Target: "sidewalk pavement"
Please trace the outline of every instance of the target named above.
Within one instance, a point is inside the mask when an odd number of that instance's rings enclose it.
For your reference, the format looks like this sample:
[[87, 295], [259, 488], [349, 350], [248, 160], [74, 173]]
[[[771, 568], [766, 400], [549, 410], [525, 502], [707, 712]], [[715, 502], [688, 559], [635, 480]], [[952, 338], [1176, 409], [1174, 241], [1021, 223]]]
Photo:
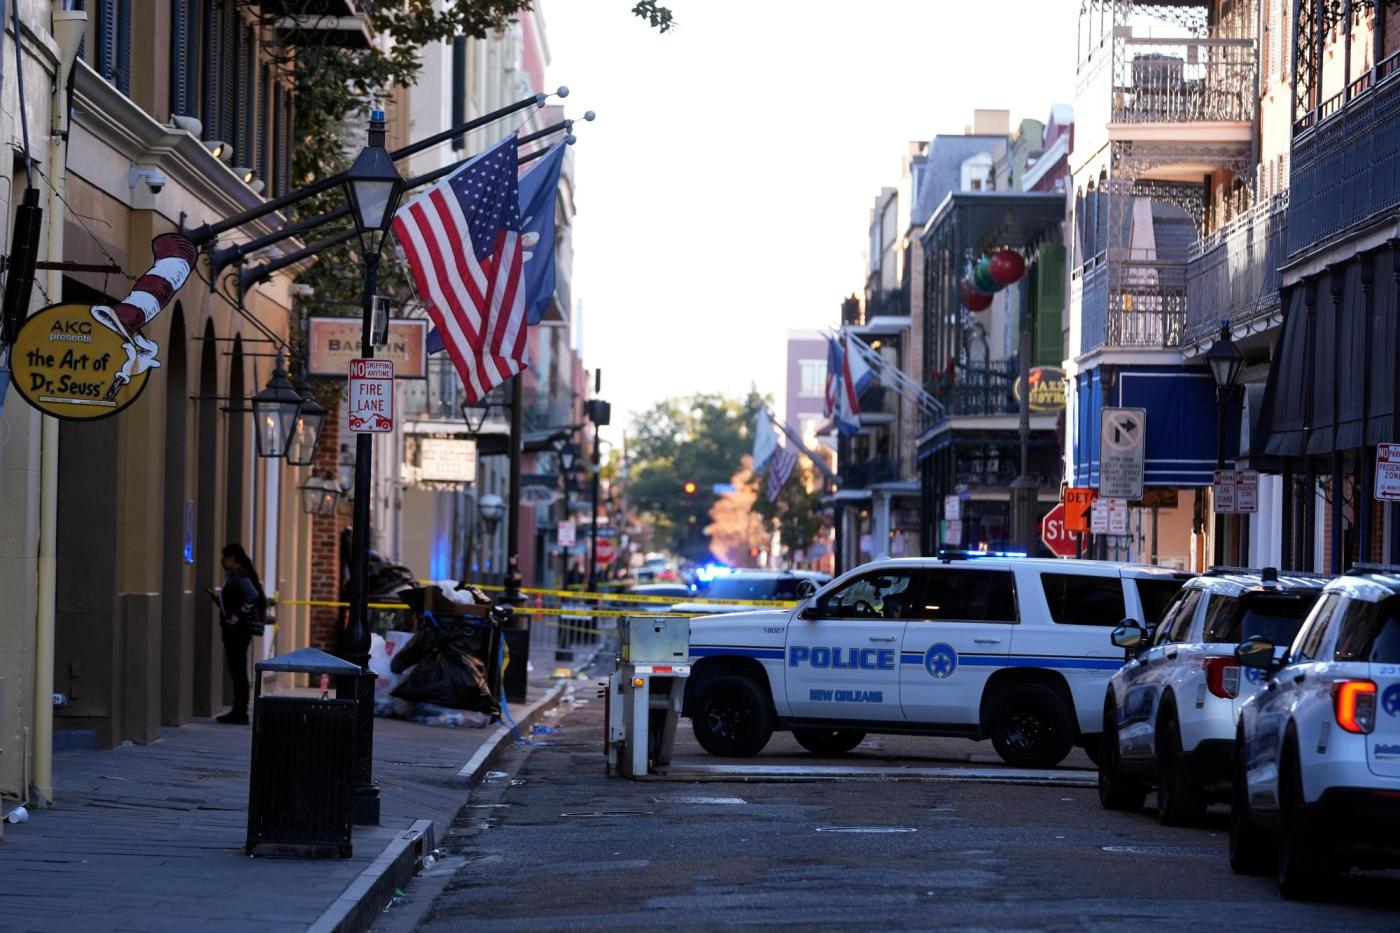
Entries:
[[[374, 737], [375, 775], [381, 794], [381, 826], [354, 828], [352, 858], [304, 860], [244, 856], [251, 729], [221, 725], [205, 718], [183, 727], [163, 729], [161, 739], [148, 745], [56, 753], [54, 765], [56, 805], [31, 812], [28, 823], [9, 825], [0, 852], [0, 930], [365, 930], [372, 923], [467, 800], [470, 788], [514, 741], [508, 728], [445, 728], [378, 717]], [[555, 667], [551, 648], [533, 653], [527, 704], [511, 711], [524, 733], [580, 681], [550, 679]]]

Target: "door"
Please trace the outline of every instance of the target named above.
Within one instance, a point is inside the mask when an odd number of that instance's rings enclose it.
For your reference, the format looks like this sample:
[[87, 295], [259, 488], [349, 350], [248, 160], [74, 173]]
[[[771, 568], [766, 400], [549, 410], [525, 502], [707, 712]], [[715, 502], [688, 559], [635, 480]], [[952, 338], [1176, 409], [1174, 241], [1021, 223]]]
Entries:
[[1164, 678], [1170, 665], [1174, 664], [1182, 643], [1189, 637], [1204, 593], [1200, 588], [1184, 588], [1168, 608], [1149, 648], [1123, 667], [1123, 694], [1119, 716], [1119, 732], [1120, 752], [1125, 761], [1150, 762], [1155, 753], [1154, 728]]
[[899, 699], [899, 648], [911, 604], [915, 601], [913, 570], [883, 569], [860, 574], [830, 591], [788, 624], [785, 675], [786, 691], [792, 716], [812, 719], [902, 722]]
[[982, 568], [974, 565], [952, 565], [918, 572], [923, 579], [923, 598], [919, 601], [904, 632], [900, 669], [900, 701], [905, 718], [912, 722], [977, 726], [982, 694], [990, 675], [1006, 665], [1017, 614], [1016, 582], [1011, 570]]

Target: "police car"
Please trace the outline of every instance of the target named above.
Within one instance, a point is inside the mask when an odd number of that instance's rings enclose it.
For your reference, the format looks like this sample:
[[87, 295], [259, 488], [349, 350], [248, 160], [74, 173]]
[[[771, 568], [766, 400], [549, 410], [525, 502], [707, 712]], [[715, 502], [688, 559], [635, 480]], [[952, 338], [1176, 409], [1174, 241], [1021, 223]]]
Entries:
[[1107, 633], [1126, 617], [1156, 619], [1188, 575], [1156, 568], [1100, 562], [982, 556], [969, 559], [910, 558], [872, 562], [842, 575], [789, 610], [739, 613], [690, 620], [692, 672], [687, 684], [684, 709], [703, 748], [718, 756], [751, 756], [763, 748], [775, 730], [790, 730], [805, 748], [819, 754], [840, 754], [856, 747], [869, 732], [990, 738], [1003, 761], [1023, 767], [1050, 767], [1060, 762], [1077, 742], [1096, 752], [1106, 680], [1123, 662], [1122, 652], [1111, 645]]
[[1322, 893], [1330, 876], [1350, 868], [1400, 868], [1400, 566], [1359, 565], [1330, 584], [1286, 652], [1263, 637], [1245, 642], [1235, 652], [1241, 664], [1268, 676], [1265, 687], [1243, 707], [1238, 732], [1230, 842], [1230, 863], [1237, 873], [1276, 873], [1282, 895], [1296, 899]]
[[1280, 574], [1270, 567], [1260, 571], [1218, 568], [1184, 585], [1152, 633], [1134, 619], [1112, 633], [1113, 643], [1130, 651], [1131, 659], [1110, 680], [1102, 711], [1104, 744], [1099, 763], [1099, 796], [1106, 809], [1140, 809], [1150, 786], [1157, 786], [1158, 817], [1167, 825], [1185, 825], [1200, 821], [1209, 802], [1228, 800], [1234, 761], [1234, 741], [1239, 708], [1263, 686], [1257, 671], [1245, 669], [1244, 676], [1233, 652], [1240, 641], [1259, 636], [1279, 644], [1291, 641], [1322, 592], [1325, 576]]

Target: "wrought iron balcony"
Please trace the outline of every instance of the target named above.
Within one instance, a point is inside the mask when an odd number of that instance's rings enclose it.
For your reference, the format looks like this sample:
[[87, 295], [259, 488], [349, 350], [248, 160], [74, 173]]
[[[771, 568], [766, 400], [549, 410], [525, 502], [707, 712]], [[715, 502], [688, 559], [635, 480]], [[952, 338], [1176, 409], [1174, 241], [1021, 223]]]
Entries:
[[865, 489], [876, 483], [897, 481], [898, 477], [898, 462], [891, 458], [877, 457], [866, 461], [842, 464], [840, 470], [840, 486], [849, 489]]
[[990, 361], [983, 366], [956, 368], [950, 395], [949, 413], [953, 416], [980, 416], [1014, 414], [1019, 412], [1019, 404], [1014, 395], [1014, 387], [1018, 374], [1018, 365], [1015, 359], [998, 361]]
[[1187, 299], [1185, 262], [1151, 259], [1115, 259], [1102, 257], [1094, 264], [1083, 267], [1073, 288], [1082, 294], [1082, 304], [1080, 354], [1101, 348], [1173, 348], [1179, 345], [1186, 321]]
[[1218, 331], [1220, 320], [1227, 319], [1233, 324], [1247, 324], [1267, 318], [1279, 310], [1280, 267], [1285, 263], [1288, 225], [1289, 191], [1285, 191], [1257, 204], [1193, 245], [1186, 268], [1187, 316], [1183, 339], [1187, 343], [1213, 335]]
[[1212, 39], [1125, 37], [1116, 41], [1111, 122], [1120, 124], [1218, 122], [1253, 122], [1256, 109], [1255, 89], [1256, 55], [1253, 39]]
[[1400, 207], [1400, 52], [1382, 61], [1344, 93], [1324, 102], [1296, 125], [1292, 144], [1291, 199], [1288, 211], [1287, 252], [1291, 256], [1338, 237], [1385, 212]]

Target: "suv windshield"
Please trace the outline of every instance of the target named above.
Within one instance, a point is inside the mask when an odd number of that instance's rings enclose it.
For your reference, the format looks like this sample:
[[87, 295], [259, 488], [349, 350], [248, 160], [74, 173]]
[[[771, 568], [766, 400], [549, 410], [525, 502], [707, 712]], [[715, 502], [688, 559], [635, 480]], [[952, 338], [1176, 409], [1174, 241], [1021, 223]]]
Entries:
[[1204, 640], [1209, 643], [1239, 643], [1250, 638], [1261, 638], [1274, 644], [1291, 644], [1298, 631], [1321, 593], [1278, 595], [1247, 594], [1234, 603], [1233, 611], [1210, 618]]
[[776, 600], [791, 600], [796, 598], [797, 577], [787, 577], [735, 575], [714, 579], [705, 595], [710, 598]]

